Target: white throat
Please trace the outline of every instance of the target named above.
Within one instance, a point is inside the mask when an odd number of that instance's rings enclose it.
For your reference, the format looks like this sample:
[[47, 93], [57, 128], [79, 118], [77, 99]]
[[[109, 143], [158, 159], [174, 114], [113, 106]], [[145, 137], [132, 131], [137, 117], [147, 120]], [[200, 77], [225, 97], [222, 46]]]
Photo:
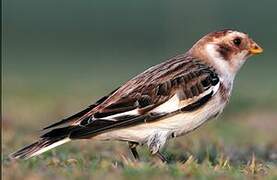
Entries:
[[230, 79], [232, 81], [234, 79], [235, 73], [231, 71], [230, 65], [229, 65], [228, 61], [227, 61], [221, 56], [220, 55], [216, 50], [216, 45], [212, 44], [208, 44], [206, 47], [206, 52], [208, 56], [208, 57], [211, 62], [215, 67], [218, 72], [220, 77], [225, 79]]
[[[242, 53], [233, 57], [236, 59], [232, 59], [228, 61], [224, 59], [223, 58], [216, 49], [217, 49], [216, 45], [214, 44], [207, 44], [205, 49], [208, 56], [210, 62], [211, 62], [218, 72], [219, 77], [226, 87], [232, 88], [233, 83], [235, 76], [237, 72], [245, 61], [244, 58], [246, 54]], [[233, 62], [235, 62], [235, 64], [230, 64], [231, 60]]]

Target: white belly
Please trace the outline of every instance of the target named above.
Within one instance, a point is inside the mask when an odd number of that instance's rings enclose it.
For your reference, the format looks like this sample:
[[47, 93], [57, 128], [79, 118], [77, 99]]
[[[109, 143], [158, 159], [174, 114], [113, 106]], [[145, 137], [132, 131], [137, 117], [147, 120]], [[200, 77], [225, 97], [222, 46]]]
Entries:
[[159, 120], [156, 122], [145, 123], [132, 127], [116, 130], [101, 134], [93, 138], [103, 140], [116, 140], [131, 141], [138, 142], [143, 144], [148, 141], [148, 139], [157, 133], [162, 134], [165, 136], [170, 137], [173, 132], [175, 136], [179, 136], [183, 134], [187, 133], [195, 129], [201, 125], [206, 121], [219, 113], [221, 113], [226, 103], [223, 103], [219, 94], [216, 94], [204, 107], [199, 109], [192, 112], [186, 112], [175, 115], [171, 117]]

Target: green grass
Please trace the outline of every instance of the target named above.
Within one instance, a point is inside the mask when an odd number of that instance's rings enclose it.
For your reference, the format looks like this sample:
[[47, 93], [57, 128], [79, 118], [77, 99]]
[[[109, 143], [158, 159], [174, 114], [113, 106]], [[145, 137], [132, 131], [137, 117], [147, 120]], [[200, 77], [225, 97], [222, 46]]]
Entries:
[[[99, 152], [97, 156], [90, 153], [84, 153], [80, 152], [76, 153], [66, 151], [62, 153], [48, 153], [36, 158], [27, 161], [13, 162], [4, 161], [4, 175], [5, 179], [20, 179], [23, 177], [27, 178], [25, 179], [34, 178], [85, 179], [91, 178], [100, 179], [104, 178], [105, 179], [113, 178], [118, 179], [142, 179], [146, 178], [161, 179], [181, 179], [191, 177], [199, 179], [230, 178], [240, 179], [247, 177], [251, 178], [252, 177], [273, 179], [276, 178], [276, 165], [262, 160], [257, 160], [254, 154], [247, 163], [242, 163], [239, 165], [235, 165], [231, 163], [229, 157], [222, 154], [217, 154], [214, 162], [211, 161], [208, 156], [201, 162], [198, 161], [197, 157], [190, 155], [186, 160], [180, 161], [172, 161], [168, 164], [162, 164], [158, 162], [147, 158], [146, 160], [140, 162], [136, 162], [122, 154], [120, 156], [111, 154], [106, 156]], [[59, 148], [60, 152], [64, 150], [63, 148]]]
[[[186, 178], [209, 179], [241, 179], [245, 178], [270, 179], [277, 179], [277, 156], [276, 132], [268, 132], [272, 126], [276, 126], [276, 112], [258, 113], [254, 111], [252, 112], [247, 112], [247, 115], [238, 113], [235, 117], [229, 117], [232, 115], [227, 112], [225, 117], [215, 121], [211, 121], [196, 131], [190, 134], [170, 141], [167, 145], [163, 152], [169, 160], [169, 164], [162, 164], [157, 158], [150, 156], [146, 147], [142, 147], [138, 149], [142, 160], [139, 162], [134, 161], [127, 147], [127, 144], [123, 142], [110, 142], [79, 141], [64, 145], [35, 158], [29, 160], [12, 162], [7, 159], [7, 155], [18, 148], [33, 141], [38, 133], [29, 129], [37, 129], [36, 125], [41, 123], [39, 121], [35, 123], [28, 128], [27, 123], [4, 123], [3, 162], [3, 175], [4, 179], [42, 179], [111, 179], [143, 179], [147, 178], [156, 179], [181, 179]], [[270, 126], [259, 127], [256, 123], [257, 119], [265, 117], [269, 120], [262, 121]], [[32, 116], [36, 117], [35, 112]]]

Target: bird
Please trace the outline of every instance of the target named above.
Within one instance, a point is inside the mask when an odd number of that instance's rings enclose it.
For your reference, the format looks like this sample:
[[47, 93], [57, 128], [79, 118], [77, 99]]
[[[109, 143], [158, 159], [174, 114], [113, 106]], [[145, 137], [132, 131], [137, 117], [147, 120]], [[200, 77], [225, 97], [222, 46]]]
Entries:
[[168, 140], [178, 137], [193, 131], [209, 120], [218, 117], [222, 112], [224, 108], [229, 101], [235, 77], [240, 68], [250, 56], [262, 53], [263, 49], [246, 33], [230, 29], [224, 29], [208, 33], [195, 43], [188, 51], [170, 58], [159, 64], [151, 67], [140, 74], [132, 78], [121, 86], [78, 113], [43, 128], [44, 133], [33, 143], [13, 153], [9, 157], [12, 159], [27, 159], [41, 154], [44, 152], [70, 141], [86, 139], [93, 141], [122, 141], [126, 142], [132, 154], [136, 160], [141, 159], [137, 151], [137, 147], [143, 145], [147, 146], [151, 155], [158, 157], [163, 162], [167, 162], [166, 157], [160, 152]]

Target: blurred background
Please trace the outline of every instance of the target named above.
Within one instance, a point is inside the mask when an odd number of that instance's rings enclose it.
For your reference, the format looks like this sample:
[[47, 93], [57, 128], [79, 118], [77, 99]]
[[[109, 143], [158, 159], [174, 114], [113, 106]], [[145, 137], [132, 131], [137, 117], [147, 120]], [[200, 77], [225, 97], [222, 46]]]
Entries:
[[[193, 154], [200, 151], [201, 141], [209, 147], [213, 144], [228, 155], [241, 154], [239, 157], [247, 159], [254, 152], [264, 161], [276, 164], [277, 154], [277, 93], [277, 58], [276, 33], [277, 1], [273, 0], [229, 1], [215, 0], [205, 1], [195, 0], [186, 1], [180, 0], [170, 1], [166, 0], [156, 1], [141, 0], [137, 1], [131, 0], [103, 1], [85, 0], [80, 1], [72, 0], [49, 1], [33, 0], [6, 0], [3, 4], [3, 10], [2, 73], [2, 93], [3, 151], [4, 157], [21, 146], [33, 141], [38, 134], [38, 129], [84, 108], [140, 72], [177, 54], [182, 53], [189, 49], [194, 42], [209, 32], [226, 28], [236, 29], [247, 33], [265, 49], [264, 54], [250, 58], [239, 73], [235, 82], [233, 94], [229, 105], [222, 116], [218, 120], [210, 122], [192, 134], [178, 139], [173, 143], [169, 143], [169, 151], [176, 146], [181, 146], [179, 154], [188, 151]], [[113, 150], [121, 146], [115, 143], [108, 151], [106, 145], [100, 146], [102, 151], [107, 150], [111, 155], [116, 154]], [[128, 153], [127, 147], [122, 153]], [[72, 148], [75, 144], [64, 147]], [[94, 150], [93, 142], [90, 149]]]

